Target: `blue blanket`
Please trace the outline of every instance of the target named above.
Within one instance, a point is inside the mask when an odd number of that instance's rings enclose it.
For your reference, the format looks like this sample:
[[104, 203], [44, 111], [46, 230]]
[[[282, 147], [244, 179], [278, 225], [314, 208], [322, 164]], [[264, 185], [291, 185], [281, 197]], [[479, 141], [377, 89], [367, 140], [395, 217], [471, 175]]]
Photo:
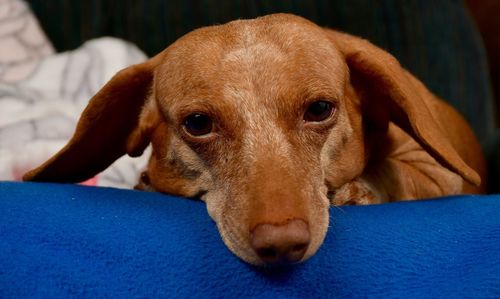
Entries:
[[372, 206], [331, 208], [331, 227], [324, 244], [315, 256], [303, 264], [274, 269], [259, 269], [243, 263], [226, 249], [213, 222], [208, 216], [203, 203], [159, 194], [113, 189], [68, 185], [0, 182], [0, 298], [33, 297], [194, 297], [213, 298], [270, 297], [274, 298], [329, 297], [500, 297], [500, 196], [466, 196]]

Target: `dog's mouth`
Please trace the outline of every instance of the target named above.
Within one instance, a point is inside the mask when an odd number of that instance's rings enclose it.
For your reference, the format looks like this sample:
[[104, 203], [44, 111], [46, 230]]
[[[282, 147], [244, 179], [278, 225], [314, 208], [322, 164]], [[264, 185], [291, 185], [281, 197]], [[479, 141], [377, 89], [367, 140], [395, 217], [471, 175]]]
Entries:
[[208, 190], [202, 189], [201, 189], [195, 193], [191, 196], [188, 196], [187, 198], [195, 200], [197, 200], [205, 202], [206, 195], [208, 194]]
[[[259, 224], [251, 227], [244, 220], [245, 216], [235, 213], [234, 207], [218, 209], [213, 207], [213, 202], [207, 202], [207, 207], [212, 218], [216, 222], [221, 238], [230, 251], [247, 263], [261, 267], [282, 267], [302, 263], [314, 255], [322, 244], [328, 230], [329, 210], [327, 205], [318, 205], [315, 210], [306, 213], [307, 217], [303, 219], [291, 218], [283, 222]], [[326, 200], [323, 195], [322, 201]], [[214, 199], [210, 197], [209, 201]]]
[[[205, 202], [209, 214], [216, 224], [223, 241], [230, 251], [247, 263], [258, 266], [271, 267], [280, 267], [300, 263], [312, 256], [319, 248], [326, 234], [328, 223], [328, 208], [323, 206], [325, 201], [334, 196], [335, 192], [320, 195], [322, 199], [317, 199], [316, 211], [305, 213], [305, 218], [292, 217], [280, 222], [262, 223], [249, 227], [247, 216], [241, 214], [245, 209], [237, 206], [238, 202], [234, 199], [228, 201], [222, 191], [200, 188], [189, 194], [183, 194], [184, 197]], [[140, 176], [136, 189], [146, 191], [155, 191], [147, 172], [145, 170]], [[315, 219], [312, 223], [307, 219]], [[327, 217], [317, 217], [322, 215]]]
[[[234, 221], [227, 219], [221, 219], [217, 224], [222, 239], [231, 252], [244, 261], [252, 265], [262, 267], [280, 267], [299, 263], [305, 260], [304, 256], [308, 249], [309, 245], [309, 240], [300, 240], [304, 243], [291, 245], [292, 242], [279, 246], [272, 244], [272, 240], [267, 239], [266, 237], [256, 240], [253, 233], [243, 236], [235, 228]], [[286, 238], [286, 235], [278, 236], [281, 239]]]

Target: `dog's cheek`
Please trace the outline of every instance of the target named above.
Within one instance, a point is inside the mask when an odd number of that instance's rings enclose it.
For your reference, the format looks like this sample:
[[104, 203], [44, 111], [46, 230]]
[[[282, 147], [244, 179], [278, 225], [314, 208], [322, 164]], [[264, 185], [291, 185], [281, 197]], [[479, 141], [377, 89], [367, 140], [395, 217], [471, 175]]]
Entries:
[[333, 128], [328, 137], [321, 150], [321, 158], [320, 158], [325, 180], [330, 188], [337, 188], [350, 181], [362, 174], [366, 164], [366, 153], [363, 138], [363, 132], [359, 123], [362, 119], [352, 119], [345, 110], [339, 118], [337, 126]]
[[148, 166], [148, 175], [150, 184], [156, 191], [164, 193], [187, 197], [197, 197], [204, 194], [209, 190], [211, 179], [211, 174], [203, 164], [197, 157], [196, 154], [179, 139], [174, 136], [165, 133], [168, 129], [164, 126], [160, 126], [155, 132], [152, 139], [153, 151]]

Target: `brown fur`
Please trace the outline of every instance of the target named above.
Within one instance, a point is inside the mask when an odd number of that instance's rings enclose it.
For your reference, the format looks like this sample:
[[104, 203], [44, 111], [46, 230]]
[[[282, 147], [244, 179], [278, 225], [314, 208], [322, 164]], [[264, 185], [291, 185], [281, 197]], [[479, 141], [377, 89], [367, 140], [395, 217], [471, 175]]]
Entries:
[[[470, 128], [455, 110], [435, 97], [415, 78], [403, 69], [392, 56], [364, 40], [345, 34], [321, 28], [299, 17], [279, 14], [199, 29], [183, 37], [154, 58], [118, 73], [91, 101], [82, 115], [75, 134], [66, 147], [43, 165], [25, 175], [25, 180], [76, 182], [90, 178], [126, 153], [137, 157], [151, 141], [153, 150], [147, 170], [142, 176], [137, 188], [190, 197], [198, 196], [206, 202], [209, 213], [216, 222], [223, 240], [236, 255], [253, 264], [264, 263], [252, 248], [252, 233], [256, 227], [281, 227], [281, 232], [293, 230], [291, 223], [310, 232], [310, 241], [302, 261], [314, 254], [322, 243], [328, 226], [328, 208], [330, 204], [365, 204], [439, 196], [458, 193], [478, 193], [484, 190], [485, 166], [480, 148]], [[186, 133], [182, 121], [191, 113], [204, 113], [213, 119], [215, 130], [207, 135], [194, 137]], [[320, 123], [304, 122], [303, 115], [308, 104], [319, 99], [330, 99], [336, 106], [332, 117]]]

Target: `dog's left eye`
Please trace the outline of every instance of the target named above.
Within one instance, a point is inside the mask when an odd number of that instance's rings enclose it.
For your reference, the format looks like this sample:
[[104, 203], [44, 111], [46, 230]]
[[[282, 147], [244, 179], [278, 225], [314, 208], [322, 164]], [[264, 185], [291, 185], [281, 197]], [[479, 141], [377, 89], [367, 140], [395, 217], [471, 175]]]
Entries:
[[304, 115], [304, 120], [310, 122], [320, 122], [325, 120], [331, 116], [333, 112], [333, 104], [330, 102], [321, 100], [312, 103], [309, 105]]
[[206, 135], [212, 132], [213, 128], [213, 123], [210, 117], [206, 115], [202, 114], [190, 114], [184, 121], [184, 127], [187, 133], [193, 136], [201, 136]]

